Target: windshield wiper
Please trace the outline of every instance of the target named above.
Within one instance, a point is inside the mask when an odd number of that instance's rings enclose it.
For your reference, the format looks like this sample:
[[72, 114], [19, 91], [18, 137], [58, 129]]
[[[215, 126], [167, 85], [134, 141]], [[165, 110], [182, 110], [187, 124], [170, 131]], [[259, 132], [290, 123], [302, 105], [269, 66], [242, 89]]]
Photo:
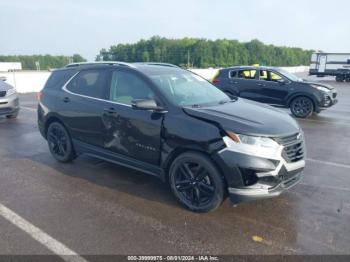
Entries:
[[236, 97], [233, 98], [229, 100], [225, 100], [227, 99], [219, 101], [219, 103], [220, 105], [225, 104], [230, 102], [234, 102], [237, 101], [238, 98]]

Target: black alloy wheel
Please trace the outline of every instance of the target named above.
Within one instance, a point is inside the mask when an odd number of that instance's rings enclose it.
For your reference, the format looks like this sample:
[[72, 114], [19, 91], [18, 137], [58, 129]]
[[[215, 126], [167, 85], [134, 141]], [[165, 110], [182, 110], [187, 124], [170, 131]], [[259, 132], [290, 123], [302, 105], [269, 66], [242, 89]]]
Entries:
[[60, 162], [70, 162], [76, 157], [74, 149], [69, 135], [67, 131], [63, 125], [57, 122], [52, 122], [54, 123], [51, 123], [47, 131], [47, 139], [49, 147], [49, 149], [51, 153], [56, 160]]
[[189, 152], [181, 155], [174, 161], [170, 169], [170, 183], [173, 193], [181, 203], [191, 210], [199, 212], [206, 212], [215, 210], [222, 202], [224, 197], [224, 184], [223, 179], [217, 169], [209, 158], [199, 153]]
[[301, 118], [305, 118], [309, 116], [313, 113], [314, 109], [314, 107], [313, 103], [311, 99], [307, 97], [302, 96], [294, 99], [293, 100], [290, 105], [290, 107], [292, 114], [296, 117]]

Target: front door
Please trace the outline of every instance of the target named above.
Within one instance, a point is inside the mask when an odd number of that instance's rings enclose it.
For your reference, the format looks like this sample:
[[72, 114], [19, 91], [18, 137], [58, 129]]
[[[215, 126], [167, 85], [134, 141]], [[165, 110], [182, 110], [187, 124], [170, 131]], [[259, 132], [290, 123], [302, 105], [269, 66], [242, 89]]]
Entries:
[[110, 81], [109, 101], [110, 99], [109, 111], [104, 114], [103, 120], [105, 128], [104, 139], [104, 145], [105, 149], [154, 165], [158, 165], [160, 160], [161, 140], [161, 133], [163, 114], [150, 111], [140, 110], [136, 110], [131, 107], [131, 102], [135, 99], [156, 99], [149, 82], [136, 72], [126, 69], [116, 69], [111, 72]]
[[273, 105], [283, 105], [284, 101], [288, 94], [289, 90], [289, 85], [290, 81], [286, 78], [276, 72], [272, 70], [259, 70], [259, 82], [258, 84], [259, 88], [259, 92], [260, 102], [267, 103]]

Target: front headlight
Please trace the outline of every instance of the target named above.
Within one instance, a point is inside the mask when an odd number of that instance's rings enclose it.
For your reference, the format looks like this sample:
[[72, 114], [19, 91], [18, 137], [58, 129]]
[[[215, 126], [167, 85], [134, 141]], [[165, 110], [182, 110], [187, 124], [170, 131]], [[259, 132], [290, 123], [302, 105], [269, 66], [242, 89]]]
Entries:
[[330, 89], [327, 88], [322, 86], [315, 85], [311, 85], [312, 87], [319, 90], [323, 92], [330, 92]]
[[231, 131], [226, 131], [227, 136], [223, 137], [224, 142], [228, 148], [232, 149], [231, 150], [245, 154], [257, 156], [265, 158], [274, 159], [279, 159], [282, 151], [284, 147], [272, 139], [267, 137], [249, 136], [235, 133]]
[[231, 131], [228, 131], [227, 133], [230, 138], [236, 143], [240, 143], [248, 145], [261, 147], [270, 148], [276, 148], [280, 145], [278, 143], [270, 138], [264, 137], [249, 136], [240, 134], [237, 134]]
[[10, 88], [12, 89], [8, 89], [6, 93], [6, 96], [9, 96], [15, 94], [16, 92], [15, 88]]

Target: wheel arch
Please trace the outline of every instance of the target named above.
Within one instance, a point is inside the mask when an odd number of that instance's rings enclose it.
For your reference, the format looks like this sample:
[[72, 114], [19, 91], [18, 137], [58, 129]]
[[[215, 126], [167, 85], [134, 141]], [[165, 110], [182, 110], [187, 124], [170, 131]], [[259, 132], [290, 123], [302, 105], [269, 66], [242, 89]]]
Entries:
[[180, 146], [172, 151], [164, 161], [162, 164], [162, 168], [164, 172], [164, 182], [168, 183], [169, 181], [169, 172], [171, 165], [175, 159], [183, 153], [192, 152], [201, 154], [209, 158], [214, 166], [216, 167], [220, 174], [223, 180], [225, 187], [224, 189], [226, 192], [227, 188], [227, 180], [223, 171], [219, 164], [217, 163], [210, 153], [198, 147], [192, 147]]
[[311, 94], [305, 93], [297, 93], [295, 94], [294, 94], [287, 99], [287, 104], [288, 108], [290, 108], [291, 102], [295, 99], [299, 97], [305, 97], [309, 98], [312, 102], [314, 107], [314, 111], [316, 111], [318, 108], [316, 99]]
[[55, 115], [50, 115], [52, 116], [48, 116], [46, 122], [45, 120], [44, 130], [44, 134], [45, 138], [47, 138], [47, 134], [48, 128], [49, 127], [51, 123], [56, 122], [57, 122], [63, 125], [63, 126], [67, 131], [69, 135], [69, 132], [67, 127], [64, 123], [59, 117]]

